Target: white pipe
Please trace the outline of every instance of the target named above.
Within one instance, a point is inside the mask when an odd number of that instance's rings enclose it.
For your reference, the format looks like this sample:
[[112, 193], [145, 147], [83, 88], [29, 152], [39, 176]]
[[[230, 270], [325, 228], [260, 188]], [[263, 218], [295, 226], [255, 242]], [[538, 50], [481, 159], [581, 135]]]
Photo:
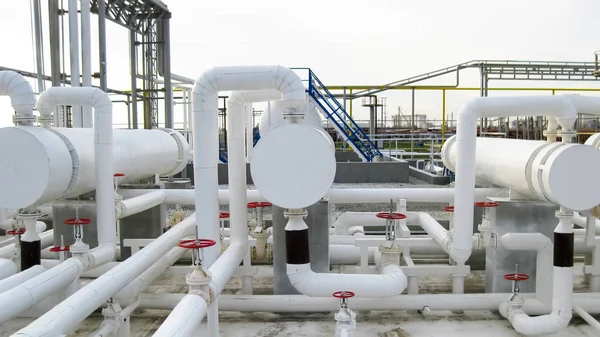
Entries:
[[[47, 269], [40, 265], [36, 265], [19, 273], [17, 273], [9, 277], [0, 280], [0, 294], [13, 288], [44, 272]], [[0, 270], [3, 270], [3, 266]]]
[[144, 211], [148, 209], [152, 208], [161, 204], [166, 200], [166, 194], [161, 190], [152, 192], [128, 199], [123, 200], [118, 204], [117, 209], [117, 219], [121, 219]]
[[540, 233], [508, 233], [501, 236], [498, 240], [498, 244], [507, 250], [522, 251], [536, 251], [536, 297], [543, 303], [550, 303], [552, 296], [552, 267], [553, 245], [551, 239]]
[[[342, 274], [326, 273], [316, 273], [312, 271], [310, 263], [294, 264], [288, 260], [286, 269], [289, 280], [292, 286], [302, 294], [313, 297], [330, 297], [334, 292], [341, 291], [351, 291], [355, 293], [357, 297], [388, 297], [398, 295], [404, 291], [407, 285], [407, 277], [399, 266], [391, 263], [385, 264], [380, 267], [381, 275]], [[297, 215], [289, 214], [286, 228], [286, 241], [288, 240], [287, 236], [293, 233], [298, 233], [302, 231], [308, 231], [308, 227], [302, 218], [303, 214]], [[296, 248], [308, 250], [308, 242], [306, 238], [306, 242], [299, 242]], [[299, 239], [305, 237], [298, 235], [292, 234]], [[287, 249], [291, 249], [288, 245]]]
[[[193, 129], [196, 135], [193, 149], [194, 153], [195, 201], [196, 210], [200, 215], [197, 220], [198, 233], [203, 238], [212, 239], [218, 241], [215, 246], [205, 249], [205, 262], [209, 267], [217, 258], [220, 251], [219, 229], [218, 176], [217, 172], [218, 154], [218, 119], [217, 112], [219, 91], [253, 90], [276, 90], [280, 92], [283, 100], [291, 102], [290, 109], [294, 110], [303, 108], [305, 97], [305, 88], [299, 76], [289, 69], [279, 66], [249, 66], [247, 67], [216, 67], [206, 72], [196, 79], [192, 93]], [[245, 137], [242, 132], [242, 148], [238, 150], [243, 156], [244, 152], [243, 141]], [[243, 120], [244, 114], [234, 117]], [[229, 168], [235, 165], [230, 162]], [[238, 125], [243, 126], [243, 122]]]
[[9, 96], [11, 100], [11, 104], [16, 114], [14, 119], [18, 125], [33, 125], [35, 119], [33, 112], [36, 102], [35, 95], [30, 83], [21, 75], [12, 71], [0, 71], [0, 96]]
[[[40, 234], [41, 244], [42, 249], [46, 248], [50, 246], [54, 243], [53, 230], [49, 230]], [[15, 243], [13, 243], [6, 246], [0, 248], [0, 258], [11, 258], [13, 255], [15, 247]]]
[[[567, 247], [561, 247], [557, 242], [554, 248], [554, 261], [552, 287], [552, 312], [543, 316], [530, 317], [520, 306], [512, 304], [510, 300], [502, 302], [499, 308], [500, 314], [509, 320], [515, 330], [519, 333], [525, 335], [541, 335], [555, 333], [565, 328], [568, 324], [572, 317], [573, 277], [573, 270], [572, 266], [573, 260], [572, 250], [570, 253]], [[555, 235], [555, 241], [560, 239], [561, 243], [565, 243], [564, 236], [573, 240], [572, 224], [562, 216], [557, 226], [554, 231]], [[571, 255], [566, 257], [570, 260], [570, 267], [561, 265], [565, 252], [569, 255]], [[557, 257], [561, 261], [556, 261], [557, 255], [564, 255]]]
[[[91, 44], [92, 39], [91, 36], [91, 22], [90, 3], [85, 1], [81, 1], [81, 40], [82, 62], [82, 87], [92, 87], [92, 71], [91, 62], [92, 64], [91, 55], [92, 51]], [[83, 127], [88, 128], [93, 128], [93, 113], [91, 107], [87, 106], [83, 106]]]
[[42, 336], [66, 334], [72, 330], [83, 320], [108, 299], [145, 271], [177, 244], [195, 224], [195, 213], [175, 226], [135, 254], [97, 279], [93, 281], [23, 329], [17, 332], [14, 336]]
[[576, 98], [564, 96], [535, 96], [531, 97], [487, 97], [477, 98], [464, 105], [458, 112], [458, 124], [456, 137], [457, 155], [454, 206], [454, 230], [452, 248], [460, 258], [457, 262], [464, 263], [471, 254], [471, 239], [473, 232], [472, 228], [475, 197], [474, 189], [475, 183], [475, 158], [476, 146], [477, 118], [482, 117], [535, 116], [545, 115], [557, 117], [557, 121], [563, 130], [571, 130], [577, 116], [578, 108], [588, 111], [598, 107], [599, 98], [587, 98], [583, 101]]
[[107, 245], [113, 249], [113, 260], [116, 248], [116, 217], [114, 209], [115, 205], [115, 194], [113, 188], [113, 176], [114, 172], [112, 146], [113, 141], [112, 118], [112, 103], [106, 93], [97, 88], [81, 88], [51, 87], [39, 96], [37, 108], [42, 116], [50, 116], [58, 105], [65, 104], [88, 106], [94, 108], [95, 123], [94, 128], [95, 163], [96, 194], [98, 233], [98, 241], [100, 246]]
[[[378, 311], [419, 310], [426, 306], [433, 310], [497, 310], [499, 305], [510, 295], [506, 294], [479, 293], [481, 294], [436, 294], [402, 295], [385, 298], [351, 298], [350, 303], [351, 308], [356, 311]], [[303, 295], [220, 295], [220, 311], [258, 312], [312, 312], [339, 311], [339, 300], [332, 297], [311, 297]], [[168, 293], [143, 293], [141, 299], [139, 308], [171, 310], [186, 294]], [[533, 294], [523, 294], [525, 301], [524, 310], [531, 314], [543, 314], [548, 312], [547, 306], [535, 299]], [[597, 302], [600, 297], [586, 294], [574, 294], [580, 305], [590, 312], [600, 312], [600, 307]]]
[[[334, 235], [353, 235], [358, 232], [361, 232], [355, 227], [364, 226], [385, 226], [387, 220], [375, 216], [380, 212], [345, 212], [338, 217], [334, 223], [333, 227], [334, 229]], [[349, 231], [353, 226], [355, 231]]]
[[[327, 198], [331, 203], [339, 204], [356, 203], [389, 203], [390, 199], [400, 198], [405, 199], [409, 202], [421, 202], [442, 203], [451, 202], [454, 196], [455, 188], [399, 188], [363, 189], [355, 188], [341, 189], [331, 188], [323, 198]], [[195, 194], [194, 190], [179, 189], [168, 189], [164, 191], [167, 197], [164, 203], [169, 204], [192, 205], [195, 203]], [[489, 197], [504, 197], [508, 196], [507, 189], [495, 188], [474, 188], [476, 201], [485, 201]], [[147, 190], [133, 189], [120, 189], [119, 191], [123, 196], [127, 198], [149, 193]], [[257, 190], [247, 190], [248, 202], [258, 201], [259, 202], [266, 201]], [[228, 204], [230, 191], [226, 189], [218, 189], [218, 202], [221, 204]]]
[[[80, 62], [79, 45], [78, 4], [79, 0], [69, 0], [68, 20], [69, 22], [69, 40], [70, 54], [71, 76], [71, 87], [80, 87], [80, 68], [79, 70]], [[73, 105], [71, 109], [72, 115], [72, 127], [77, 128], [83, 127], [83, 122], [81, 106]]]
[[179, 337], [192, 336], [206, 314], [207, 312], [207, 305], [205, 300], [201, 296], [192, 294], [185, 295], [167, 318], [153, 335], [155, 337]]
[[12, 276], [18, 272], [17, 266], [15, 264], [12, 260], [0, 258], [0, 293], [2, 287], [3, 281]]
[[600, 322], [599, 322], [593, 317], [579, 306], [574, 304], [573, 306], [573, 310], [584, 320], [592, 327], [598, 331], [600, 332]]

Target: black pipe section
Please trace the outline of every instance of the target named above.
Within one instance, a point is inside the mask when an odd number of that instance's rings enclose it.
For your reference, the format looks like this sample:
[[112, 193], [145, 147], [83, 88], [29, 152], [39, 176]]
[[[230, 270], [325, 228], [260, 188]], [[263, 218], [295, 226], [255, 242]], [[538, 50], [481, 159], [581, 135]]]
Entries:
[[573, 267], [574, 261], [574, 233], [558, 233], [554, 232], [553, 265], [556, 267]]
[[36, 265], [41, 264], [41, 240], [34, 241], [30, 242], [24, 241], [21, 240], [20, 244], [21, 250], [21, 271], [24, 271]]
[[285, 231], [286, 249], [286, 264], [305, 264], [310, 263], [309, 246], [309, 239], [308, 228], [301, 230]]

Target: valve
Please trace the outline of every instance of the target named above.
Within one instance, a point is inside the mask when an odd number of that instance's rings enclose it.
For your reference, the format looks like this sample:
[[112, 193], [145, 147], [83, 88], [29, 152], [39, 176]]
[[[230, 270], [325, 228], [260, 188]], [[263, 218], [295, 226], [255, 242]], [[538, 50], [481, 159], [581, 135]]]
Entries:
[[474, 205], [484, 209], [482, 216], [482, 221], [480, 225], [478, 225], [478, 229], [481, 234], [482, 241], [483, 243], [483, 247], [494, 247], [496, 246], [493, 222], [492, 217], [493, 208], [499, 207], [499, 202], [490, 201], [488, 202], [475, 202]]
[[520, 281], [525, 281], [529, 279], [529, 275], [521, 273], [518, 273], [518, 263], [515, 266], [515, 272], [511, 274], [504, 275], [504, 279], [512, 282], [512, 295], [509, 300], [509, 304], [513, 306], [519, 306], [519, 307], [523, 305], [523, 301], [518, 295], [520, 291], [519, 284]]
[[353, 332], [356, 327], [356, 315], [353, 311], [348, 308], [348, 299], [355, 296], [354, 292], [348, 291], [338, 291], [333, 293], [333, 297], [340, 299], [340, 308], [338, 312], [333, 316], [336, 321], [336, 337], [347, 336], [353, 336]]
[[390, 208], [388, 212], [381, 212], [376, 214], [376, 217], [386, 219], [386, 230], [385, 237], [386, 235], [386, 240], [390, 242], [390, 247], [392, 247], [398, 231], [398, 221], [401, 220], [406, 219], [406, 215], [401, 213], [393, 212], [393, 200], [390, 200]]
[[230, 215], [228, 212], [221, 212], [219, 213], [220, 225], [220, 239], [221, 243], [223, 243], [225, 228], [225, 220], [228, 219], [229, 219]]
[[202, 297], [206, 302], [210, 304], [213, 298], [209, 285], [211, 281], [211, 277], [208, 271], [203, 268], [202, 263], [203, 256], [202, 249], [214, 246], [217, 243], [213, 240], [207, 239], [195, 239], [181, 240], [177, 246], [187, 249], [192, 249], [193, 255], [193, 259], [192, 263], [195, 269], [190, 273], [186, 275], [186, 281], [189, 287], [190, 293], [194, 293]]
[[80, 209], [76, 208], [76, 217], [65, 220], [64, 223], [66, 225], [73, 226], [73, 231], [75, 240], [74, 244], [70, 246], [70, 252], [74, 254], [81, 253], [85, 253], [89, 251], [89, 245], [83, 242], [83, 226], [91, 223], [91, 219], [87, 218], [79, 218], [79, 210]]
[[125, 175], [124, 173], [116, 173], [113, 175], [114, 179], [114, 184], [115, 198], [118, 200], [122, 200], [121, 196], [118, 193], [119, 179], [126, 176]]

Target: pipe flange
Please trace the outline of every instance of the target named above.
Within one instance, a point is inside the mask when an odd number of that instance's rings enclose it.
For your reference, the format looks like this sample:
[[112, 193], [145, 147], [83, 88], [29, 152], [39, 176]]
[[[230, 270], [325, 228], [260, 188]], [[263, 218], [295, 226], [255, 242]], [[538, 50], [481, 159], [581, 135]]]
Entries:
[[[41, 116], [37, 117], [37, 121], [41, 123], [52, 123], [54, 122], [54, 118], [53, 115], [48, 115], [50, 116]], [[13, 121], [15, 121], [19, 118], [22, 118], [20, 117], [15, 117], [17, 116], [13, 117]]]
[[286, 218], [293, 217], [306, 217], [308, 214], [307, 210], [304, 208], [300, 209], [287, 209], [284, 211], [284, 215]]
[[186, 275], [186, 282], [189, 286], [194, 287], [198, 287], [208, 285], [212, 280], [210, 273], [202, 268], [201, 266], [197, 266], [192, 272], [192, 273]]
[[252, 232], [251, 231], [250, 236], [253, 238], [258, 239], [263, 238], [267, 238], [271, 235], [269, 233], [263, 230], [264, 231], [258, 232], [260, 233]]
[[[12, 117], [12, 119], [13, 123], [20, 124], [27, 124], [29, 125], [35, 123], [38, 118], [34, 116], [18, 116], [16, 115]], [[53, 118], [49, 120], [53, 121]]]

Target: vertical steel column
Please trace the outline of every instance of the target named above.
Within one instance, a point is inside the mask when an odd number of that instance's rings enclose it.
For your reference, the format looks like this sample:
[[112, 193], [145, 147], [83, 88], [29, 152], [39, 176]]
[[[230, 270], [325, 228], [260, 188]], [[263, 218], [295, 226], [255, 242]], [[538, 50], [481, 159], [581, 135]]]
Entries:
[[[61, 71], [60, 52], [61, 51], [60, 40], [59, 5], [59, 0], [48, 0], [49, 25], [50, 45], [51, 71], [52, 86], [61, 87]], [[54, 127], [62, 127], [62, 112], [61, 108], [57, 107], [54, 114]]]
[[411, 159], [413, 159], [414, 147], [414, 135], [415, 115], [415, 89], [413, 86], [411, 89], [411, 127], [410, 131], [411, 137]]
[[38, 93], [41, 93], [44, 89], [44, 85], [43, 74], [44, 76], [42, 57], [42, 44], [43, 36], [41, 25], [40, 4], [40, 0], [33, 0], [34, 29], [35, 31], [35, 43], [36, 63], [37, 81], [38, 89]]
[[105, 92], [107, 88], [107, 80], [106, 76], [107, 72], [106, 49], [106, 5], [105, 0], [98, 0], [98, 25], [99, 47], [99, 57], [100, 69], [99, 73], [100, 81], [100, 88]]
[[445, 140], [446, 126], [446, 90], [444, 89], [442, 89], [442, 121], [441, 130], [442, 142], [446, 141]]
[[131, 87], [131, 98], [132, 128], [137, 130], [138, 126], [138, 118], [137, 81], [137, 55], [136, 50], [137, 36], [135, 30], [130, 30], [130, 40], [129, 38], [130, 46], [130, 65]]
[[[165, 128], [174, 128], [173, 100], [173, 95], [171, 79], [170, 47], [170, 17], [162, 20], [163, 34], [162, 49], [163, 47], [163, 76], [164, 80], [165, 100]], [[159, 46], [161, 45], [159, 42]]]

